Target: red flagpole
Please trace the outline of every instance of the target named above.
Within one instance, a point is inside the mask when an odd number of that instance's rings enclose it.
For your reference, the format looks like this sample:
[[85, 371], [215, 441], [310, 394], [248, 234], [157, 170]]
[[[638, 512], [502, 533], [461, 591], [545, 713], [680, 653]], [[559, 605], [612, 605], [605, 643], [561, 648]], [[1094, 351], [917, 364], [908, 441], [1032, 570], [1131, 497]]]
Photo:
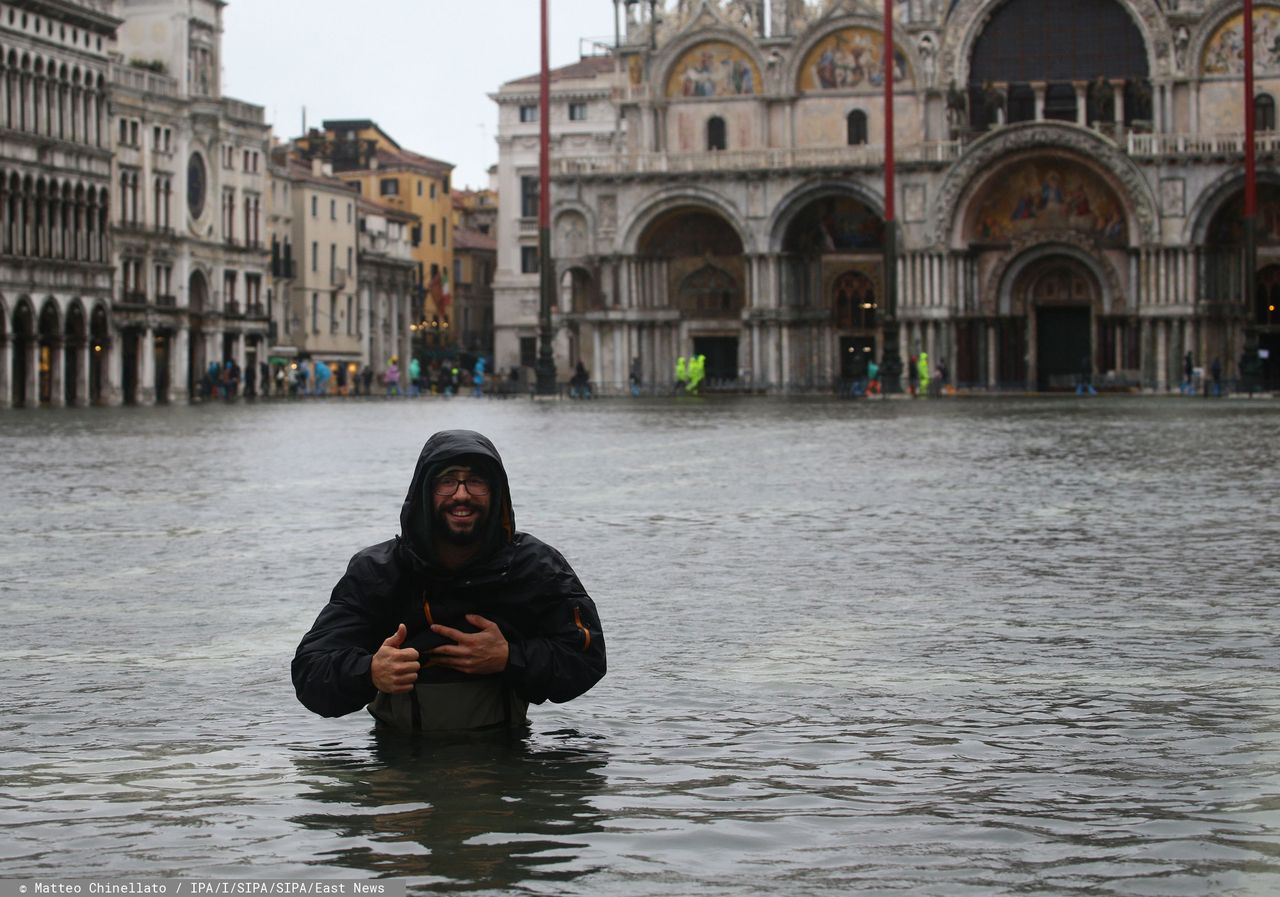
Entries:
[[[1257, 243], [1256, 216], [1257, 197], [1255, 131], [1256, 131], [1254, 85], [1254, 36], [1252, 0], [1244, 0], [1243, 25], [1244, 48], [1245, 120], [1245, 187], [1243, 228], [1244, 238], [1243, 279], [1243, 307], [1247, 309], [1245, 322], [1252, 320], [1256, 294]], [[1256, 351], [1256, 347], [1247, 345], [1242, 360], [1243, 369], [1246, 356]], [[1241, 369], [1237, 373], [1241, 379], [1252, 376], [1252, 370]], [[1246, 344], [1252, 339], [1246, 333]], [[1252, 358], [1247, 364], [1252, 365]]]
[[1244, 0], [1243, 27], [1244, 53], [1245, 113], [1245, 163], [1246, 175], [1244, 216], [1251, 220], [1256, 214], [1256, 168], [1255, 135], [1256, 127], [1254, 93], [1254, 36], [1252, 0]]
[[883, 46], [882, 50], [884, 95], [884, 139], [885, 157], [884, 188], [884, 295], [881, 334], [884, 343], [881, 355], [881, 381], [885, 393], [899, 393], [902, 364], [898, 349], [897, 298], [897, 235], [895, 217], [895, 160], [893, 0], [883, 0]]
[[885, 222], [891, 228], [895, 217], [895, 204], [894, 187], [895, 181], [894, 98], [893, 0], [884, 0], [884, 46], [882, 55], [884, 68], [885, 169]]

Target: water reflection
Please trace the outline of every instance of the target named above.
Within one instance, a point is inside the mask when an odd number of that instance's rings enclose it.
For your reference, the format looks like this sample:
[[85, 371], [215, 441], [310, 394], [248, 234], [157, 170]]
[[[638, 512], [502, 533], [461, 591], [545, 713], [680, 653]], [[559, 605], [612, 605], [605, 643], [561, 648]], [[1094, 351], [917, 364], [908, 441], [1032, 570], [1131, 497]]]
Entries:
[[594, 802], [605, 786], [606, 753], [577, 748], [547, 746], [548, 740], [580, 741], [575, 732], [543, 734], [535, 745], [528, 735], [480, 736], [433, 743], [377, 732], [368, 751], [343, 748], [298, 751], [291, 758], [304, 785], [298, 799], [318, 805], [293, 817], [292, 822], [311, 830], [335, 834], [339, 846], [317, 853], [312, 862], [323, 867], [341, 866], [381, 876], [408, 878], [415, 885], [447, 885], [450, 890], [503, 889], [540, 882], [565, 883], [596, 870], [584, 855], [587, 835], [599, 831], [601, 817]]

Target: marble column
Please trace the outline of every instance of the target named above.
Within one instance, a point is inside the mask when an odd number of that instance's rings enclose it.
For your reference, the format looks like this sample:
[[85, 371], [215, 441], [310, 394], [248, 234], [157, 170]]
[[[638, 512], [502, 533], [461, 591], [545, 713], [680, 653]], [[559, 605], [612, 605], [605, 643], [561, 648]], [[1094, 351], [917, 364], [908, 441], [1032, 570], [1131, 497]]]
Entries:
[[156, 401], [155, 331], [148, 325], [139, 335], [138, 339], [137, 384], [137, 392], [136, 397], [138, 405], [153, 405]]
[[53, 407], [65, 407], [65, 364], [64, 355], [65, 347], [62, 339], [54, 339], [50, 345], [50, 369], [49, 373], [50, 391], [50, 400], [49, 404]]
[[997, 328], [994, 322], [988, 322], [986, 326], [987, 346], [987, 384], [990, 389], [996, 389], [999, 384], [999, 366]]
[[1164, 392], [1168, 391], [1169, 349], [1169, 323], [1164, 320], [1157, 320], [1155, 324], [1155, 338], [1156, 342], [1155, 361], [1156, 366], [1155, 377], [1155, 387], [1157, 392]]
[[10, 376], [12, 368], [11, 341], [0, 335], [0, 409], [11, 407], [12, 399], [10, 393]]
[[33, 337], [26, 343], [22, 362], [26, 369], [24, 403], [26, 408], [35, 408], [39, 406], [39, 381], [38, 358], [39, 345], [37, 338]]

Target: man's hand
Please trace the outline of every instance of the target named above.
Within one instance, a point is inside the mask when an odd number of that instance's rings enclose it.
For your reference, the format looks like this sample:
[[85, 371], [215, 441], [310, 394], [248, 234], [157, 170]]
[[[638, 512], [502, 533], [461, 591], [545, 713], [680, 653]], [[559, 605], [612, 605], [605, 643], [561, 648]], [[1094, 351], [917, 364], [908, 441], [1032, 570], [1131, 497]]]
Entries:
[[394, 634], [385, 640], [373, 658], [371, 666], [371, 674], [374, 686], [381, 692], [388, 694], [406, 693], [412, 691], [417, 678], [420, 667], [418, 650], [412, 648], [404, 649], [400, 647], [407, 637], [407, 628], [402, 622]]
[[466, 615], [467, 621], [480, 629], [475, 633], [466, 633], [438, 624], [431, 626], [433, 632], [452, 640], [457, 644], [440, 646], [429, 651], [429, 665], [442, 667], [467, 674], [483, 675], [501, 672], [506, 668], [509, 650], [508, 643], [497, 624], [479, 615]]

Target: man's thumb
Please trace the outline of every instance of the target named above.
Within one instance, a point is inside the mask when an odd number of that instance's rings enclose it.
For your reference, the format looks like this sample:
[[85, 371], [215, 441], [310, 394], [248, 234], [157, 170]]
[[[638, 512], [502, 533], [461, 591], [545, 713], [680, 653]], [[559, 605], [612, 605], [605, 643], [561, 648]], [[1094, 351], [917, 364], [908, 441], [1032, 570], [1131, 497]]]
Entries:
[[391, 636], [384, 640], [383, 645], [394, 648], [399, 648], [404, 642], [407, 636], [407, 628], [402, 622], [398, 627], [397, 631]]

